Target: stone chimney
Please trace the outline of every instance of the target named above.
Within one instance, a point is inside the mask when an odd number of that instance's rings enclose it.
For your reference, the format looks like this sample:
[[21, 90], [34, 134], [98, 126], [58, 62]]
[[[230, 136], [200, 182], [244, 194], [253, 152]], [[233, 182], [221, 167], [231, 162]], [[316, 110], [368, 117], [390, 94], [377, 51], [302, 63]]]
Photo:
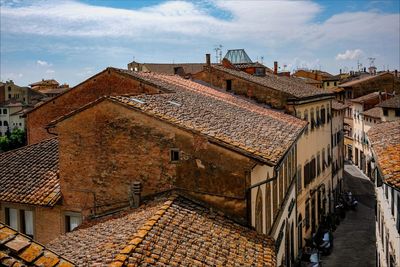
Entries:
[[142, 187], [141, 182], [135, 181], [137, 182], [133, 182], [131, 186], [131, 193], [130, 206], [134, 208], [138, 208], [140, 206], [141, 198]]
[[207, 67], [210, 67], [211, 65], [211, 59], [210, 54], [206, 54], [206, 63]]
[[274, 74], [277, 75], [278, 71], [278, 62], [276, 61], [274, 61]]
[[342, 74], [342, 69], [340, 69], [340, 74]]

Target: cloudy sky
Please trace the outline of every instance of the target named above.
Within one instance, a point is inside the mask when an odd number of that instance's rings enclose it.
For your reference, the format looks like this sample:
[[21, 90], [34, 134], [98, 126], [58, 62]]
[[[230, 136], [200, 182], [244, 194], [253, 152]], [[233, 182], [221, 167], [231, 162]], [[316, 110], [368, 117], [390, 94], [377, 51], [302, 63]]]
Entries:
[[375, 58], [375, 65], [380, 69], [400, 69], [400, 20], [399, 1], [338, 0], [334, 1], [278, 1], [268, 0], [242, 1], [238, 0], [158, 1], [149, 0], [103, 1], [84, 0], [80, 1], [38, 1], [0, 0], [1, 6], [1, 51], [0, 80], [13, 79], [17, 84], [25, 85], [43, 78], [55, 78], [61, 83], [66, 82], [73, 86], [109, 66], [125, 68], [127, 63], [133, 60], [141, 62], [204, 62], [205, 53], [215, 54], [214, 49], [217, 45], [222, 45], [223, 54], [228, 49], [244, 48], [254, 61], [261, 61], [270, 67], [276, 59], [282, 68], [286, 64], [286, 69], [311, 68], [326, 70], [338, 74], [339, 69], [356, 70], [358, 61], [366, 67], [370, 66], [368, 58]]

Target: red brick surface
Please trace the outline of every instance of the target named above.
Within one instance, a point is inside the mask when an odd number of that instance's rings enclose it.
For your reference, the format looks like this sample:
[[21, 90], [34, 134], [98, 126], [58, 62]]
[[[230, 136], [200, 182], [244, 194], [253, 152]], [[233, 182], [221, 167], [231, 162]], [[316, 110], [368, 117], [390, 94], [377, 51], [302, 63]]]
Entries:
[[27, 122], [28, 144], [32, 144], [51, 137], [54, 135], [49, 134], [45, 128], [51, 121], [72, 111], [88, 103], [93, 101], [102, 96], [107, 95], [118, 95], [129, 94], [131, 95], [143, 93], [158, 93], [159, 90], [146, 84], [146, 85], [128, 76], [120, 73], [111, 68], [105, 70], [76, 86], [67, 92], [38, 107], [27, 114]]

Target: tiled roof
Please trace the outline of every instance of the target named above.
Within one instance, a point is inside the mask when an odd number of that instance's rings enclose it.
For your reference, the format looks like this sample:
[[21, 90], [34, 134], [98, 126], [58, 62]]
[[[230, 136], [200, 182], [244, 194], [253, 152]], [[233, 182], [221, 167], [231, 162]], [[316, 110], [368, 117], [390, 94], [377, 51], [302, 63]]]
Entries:
[[373, 79], [379, 78], [384, 75], [389, 74], [390, 74], [389, 72], [385, 72], [377, 75], [374, 75], [364, 76], [358, 79], [354, 79], [350, 81], [339, 85], [339, 87], [350, 87], [366, 81], [375, 80]]
[[34, 241], [29, 237], [17, 232], [4, 224], [0, 222], [0, 266], [14, 266], [12, 267], [25, 266], [50, 267], [71, 267], [76, 266], [68, 260], [59, 256], [53, 252], [47, 249], [42, 245]]
[[228, 219], [222, 215], [212, 212], [208, 209], [183, 197], [175, 197], [168, 201], [150, 218], [132, 235], [131, 239], [115, 258], [114, 262], [109, 266], [229, 266], [276, 266], [276, 259], [273, 239], [242, 226]]
[[54, 206], [60, 198], [60, 189], [58, 173], [58, 142], [56, 138], [43, 141], [39, 143], [27, 146], [0, 154], [0, 201], [14, 202], [18, 203], [49, 206]]
[[218, 65], [216, 65], [211, 67], [242, 79], [279, 91], [283, 92], [295, 98], [304, 98], [318, 96], [332, 95], [333, 94], [327, 91], [305, 83], [299, 80], [285, 77], [281, 77], [268, 73], [264, 76], [255, 76], [242, 71], [235, 70]]
[[367, 101], [371, 99], [375, 99], [378, 98], [380, 93], [378, 92], [374, 92], [370, 93], [366, 95], [361, 96], [357, 98], [351, 99], [352, 102], [361, 103], [365, 103], [363, 102]]
[[400, 119], [392, 122], [386, 122], [378, 124], [372, 127], [368, 132], [368, 137], [371, 143], [376, 156], [378, 165], [383, 175], [385, 182], [400, 189], [400, 123]]
[[32, 86], [31, 87], [33, 86], [44, 85], [59, 85], [59, 84], [56, 80], [52, 79], [48, 80], [43, 80], [33, 83], [28, 86]]
[[179, 77], [149, 73], [141, 73], [142, 78], [146, 78], [175, 91], [175, 93], [171, 93], [152, 95], [142, 95], [131, 98], [127, 96], [112, 97], [108, 98], [119, 102], [171, 123], [189, 130], [199, 132], [224, 144], [231, 146], [275, 165], [295, 141], [307, 123], [289, 115], [269, 109], [263, 108], [249, 102], [221, 92], [206, 86]]
[[336, 100], [333, 100], [332, 103], [332, 109], [337, 110], [342, 110], [347, 108], [351, 105], [347, 104], [343, 104], [340, 102]]
[[87, 225], [82, 225], [78, 229], [61, 236], [50, 242], [47, 247], [55, 251], [60, 255], [67, 257], [79, 266], [107, 266], [114, 258], [126, 245], [132, 238], [134, 233], [152, 216], [156, 213], [168, 198], [167, 196], [163, 196], [148, 202], [136, 209], [128, 210], [110, 217], [96, 219], [92, 221]]
[[400, 107], [400, 95], [398, 95], [391, 98], [377, 105], [378, 107], [391, 108], [395, 108], [399, 109]]
[[146, 67], [149, 71], [158, 73], [169, 74], [175, 74], [175, 72], [174, 68], [178, 67], [182, 67], [185, 73], [191, 73], [193, 74], [202, 71], [204, 66], [207, 64], [203, 63], [172, 63], [174, 64], [168, 63], [137, 63]]
[[374, 118], [379, 118], [379, 119], [383, 117], [383, 112], [382, 108], [378, 107], [374, 107], [374, 108], [368, 110], [362, 113], [365, 117], [366, 116]]
[[321, 84], [321, 81], [320, 81], [306, 77], [302, 77], [292, 76], [293, 79], [299, 79], [304, 82], [308, 84]]

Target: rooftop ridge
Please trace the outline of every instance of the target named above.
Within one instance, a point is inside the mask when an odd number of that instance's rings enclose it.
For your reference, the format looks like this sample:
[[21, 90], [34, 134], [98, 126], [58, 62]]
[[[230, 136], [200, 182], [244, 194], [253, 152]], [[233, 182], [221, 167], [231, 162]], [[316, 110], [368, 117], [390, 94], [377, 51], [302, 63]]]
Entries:
[[117, 267], [124, 266], [125, 262], [128, 258], [131, 252], [140, 244], [141, 244], [144, 239], [158, 221], [165, 213], [171, 206], [174, 201], [178, 196], [176, 193], [171, 196], [168, 199], [153, 216], [148, 219], [143, 225], [143, 226], [139, 228], [133, 236], [133, 238], [125, 248], [120, 251], [115, 257], [113, 262], [108, 266], [113, 267]]

